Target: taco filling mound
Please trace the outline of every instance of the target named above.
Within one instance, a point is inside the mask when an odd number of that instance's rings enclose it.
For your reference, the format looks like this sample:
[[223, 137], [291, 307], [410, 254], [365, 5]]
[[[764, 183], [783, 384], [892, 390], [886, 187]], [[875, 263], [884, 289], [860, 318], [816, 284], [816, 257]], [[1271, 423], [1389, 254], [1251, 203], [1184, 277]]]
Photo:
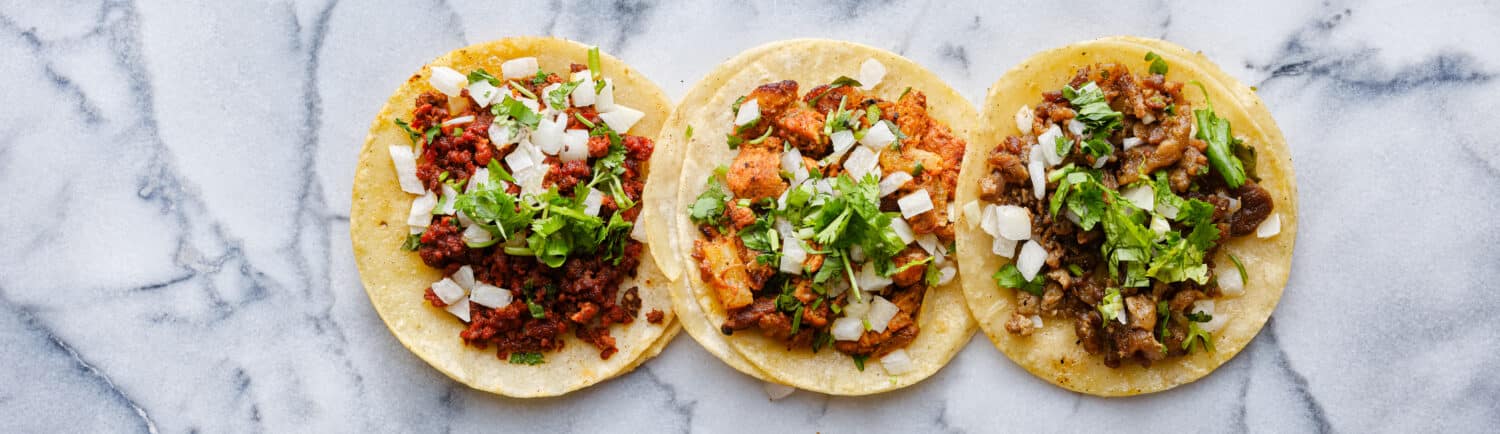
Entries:
[[499, 357], [515, 364], [544, 364], [547, 353], [562, 348], [567, 333], [597, 348], [599, 358], [610, 359], [618, 350], [608, 327], [640, 321], [660, 324], [665, 314], [657, 308], [641, 313], [641, 298], [633, 281], [643, 252], [642, 233], [634, 223], [639, 212], [644, 166], [653, 152], [652, 140], [626, 133], [644, 113], [614, 102], [612, 80], [601, 77], [597, 49], [590, 51], [590, 65], [573, 64], [569, 71], [543, 71], [532, 57], [508, 59], [494, 75], [483, 69], [460, 71], [440, 66], [432, 68], [430, 91], [418, 95], [409, 116], [394, 120], [409, 136], [411, 143], [389, 147], [400, 188], [414, 196], [407, 221], [411, 234], [402, 249], [415, 250], [423, 262], [449, 276], [410, 293], [468, 323], [459, 336], [470, 346], [495, 348]]
[[1229, 121], [1218, 116], [1204, 89], [1205, 104], [1190, 103], [1183, 94], [1201, 89], [1165, 78], [1169, 65], [1152, 52], [1148, 71], [1132, 71], [1122, 64], [1105, 63], [1082, 66], [1063, 87], [1044, 91], [1032, 106], [1019, 106], [1014, 119], [1020, 134], [1007, 136], [988, 155], [987, 174], [979, 179], [979, 201], [964, 205], [969, 220], [993, 237], [991, 252], [1014, 260], [992, 275], [998, 287], [1014, 290], [1014, 308], [1004, 326], [1006, 333], [1026, 337], [1050, 320], [1070, 323], [1078, 345], [1113, 369], [1126, 362], [1145, 366], [1198, 351], [1214, 351], [1214, 334], [1232, 319], [1214, 311], [1215, 300], [1245, 293], [1245, 269], [1232, 253], [1224, 263], [1212, 264], [1220, 245], [1238, 237], [1270, 238], [1278, 234], [1280, 222], [1271, 193], [1257, 184], [1256, 145], [1235, 136]]
[[758, 333], [781, 342], [789, 349], [841, 352], [863, 371], [866, 359], [876, 358], [890, 375], [900, 375], [913, 365], [904, 348], [922, 333], [918, 321], [927, 289], [950, 282], [957, 271], [948, 257], [954, 237], [951, 201], [966, 143], [941, 122], [929, 117], [924, 92], [908, 88], [895, 100], [885, 100], [863, 90], [876, 85], [842, 77], [799, 95], [799, 82], [788, 80], [762, 84], [727, 107], [734, 124], [725, 140], [729, 148], [738, 150], [729, 166], [721, 166], [705, 180], [710, 186], [688, 205], [691, 220], [703, 238], [693, 241], [692, 259], [728, 316], [718, 327], [723, 334]]

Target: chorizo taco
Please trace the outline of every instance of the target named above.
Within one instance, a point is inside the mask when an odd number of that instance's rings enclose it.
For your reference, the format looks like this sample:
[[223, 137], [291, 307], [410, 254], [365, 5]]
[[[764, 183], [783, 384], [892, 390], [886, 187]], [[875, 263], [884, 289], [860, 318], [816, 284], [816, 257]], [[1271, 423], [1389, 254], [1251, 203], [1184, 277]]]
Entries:
[[362, 149], [354, 181], [350, 233], [363, 284], [377, 312], [401, 343], [441, 372], [474, 388], [513, 397], [555, 396], [619, 375], [657, 354], [678, 329], [670, 304], [669, 281], [658, 269], [640, 217], [645, 182], [651, 177], [653, 162], [680, 158], [654, 148], [654, 140], [671, 106], [661, 89], [619, 60], [584, 45], [562, 39], [519, 37], [468, 46], [438, 58], [405, 81], [380, 111]]
[[1289, 149], [1268, 110], [1255, 93], [1197, 53], [1160, 40], [1116, 37], [1079, 43], [1037, 54], [1005, 74], [990, 90], [984, 109], [983, 145], [969, 148], [957, 193], [963, 216], [957, 235], [965, 297], [982, 330], [1001, 351], [1032, 374], [1067, 389], [1100, 396], [1124, 396], [1165, 390], [1201, 378], [1234, 356], [1257, 334], [1277, 304], [1289, 275], [1296, 229], [1296, 189]]
[[791, 40], [755, 48], [723, 64], [697, 84], [669, 118], [662, 140], [684, 148], [679, 191], [670, 220], [675, 250], [685, 260], [672, 299], [687, 331], [711, 352], [739, 370], [767, 381], [828, 394], [863, 395], [909, 386], [933, 374], [948, 362], [975, 330], [963, 303], [952, 252], [955, 209], [951, 205], [963, 154], [978, 115], [972, 106], [931, 72], [896, 54], [858, 44], [825, 40]]

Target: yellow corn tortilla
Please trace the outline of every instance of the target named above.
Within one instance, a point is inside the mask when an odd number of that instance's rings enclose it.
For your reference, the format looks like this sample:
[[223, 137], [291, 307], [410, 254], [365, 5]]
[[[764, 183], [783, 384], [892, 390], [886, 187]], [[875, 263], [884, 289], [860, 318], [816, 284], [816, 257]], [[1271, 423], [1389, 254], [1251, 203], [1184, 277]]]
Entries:
[[[567, 75], [571, 63], [587, 64], [587, 45], [556, 38], [516, 37], [468, 46], [439, 57], [410, 77], [390, 98], [375, 119], [360, 155], [353, 186], [350, 234], [363, 285], [378, 314], [401, 343], [440, 372], [475, 389], [513, 397], [557, 396], [620, 375], [659, 353], [679, 329], [669, 301], [669, 281], [656, 266], [648, 241], [635, 281], [642, 301], [641, 312], [659, 309], [666, 314], [661, 324], [649, 324], [642, 315], [631, 324], [610, 327], [619, 352], [607, 360], [599, 358], [599, 349], [567, 333], [563, 349], [545, 354], [546, 363], [533, 366], [511, 364], [498, 358], [493, 348], [481, 349], [465, 345], [458, 333], [467, 325], [444, 310], [425, 303], [422, 290], [443, 277], [441, 271], [425, 265], [416, 253], [399, 249], [408, 234], [406, 221], [413, 196], [400, 190], [387, 146], [410, 144], [407, 135], [392, 122], [398, 117], [409, 118], [416, 96], [433, 88], [427, 83], [433, 66], [446, 66], [465, 73], [481, 67], [499, 76], [503, 61], [521, 57], [536, 57], [542, 70]], [[671, 102], [656, 85], [611, 55], [601, 55], [602, 75], [614, 81], [616, 101], [646, 114], [628, 133], [654, 139], [670, 109]], [[651, 161], [680, 159], [658, 148]], [[664, 176], [675, 176], [675, 171], [663, 171]], [[647, 173], [648, 184], [656, 169]]]
[[[685, 209], [705, 188], [705, 180], [717, 166], [730, 164], [737, 152], [726, 146], [725, 137], [732, 125], [731, 103], [763, 83], [790, 79], [798, 82], [801, 93], [842, 76], [857, 77], [865, 59], [877, 59], [888, 71], [873, 93], [894, 102], [906, 87], [926, 93], [930, 114], [950, 127], [955, 135], [973, 144], [977, 114], [972, 105], [930, 71], [899, 55], [864, 45], [840, 41], [803, 39], [778, 42], [751, 49], [724, 63], [693, 87], [668, 120], [661, 141], [685, 149], [678, 194], [669, 209], [670, 241], [680, 268], [672, 271], [683, 276], [673, 288], [672, 301], [688, 333], [713, 354], [747, 375], [807, 390], [836, 395], [865, 395], [906, 387], [932, 375], [950, 360], [974, 332], [974, 323], [965, 308], [958, 279], [927, 291], [918, 320], [920, 334], [905, 348], [916, 367], [910, 372], [894, 377], [887, 375], [876, 359], [869, 360], [863, 373], [856, 369], [851, 357], [827, 347], [816, 354], [806, 349], [787, 350], [784, 343], [765, 337], [754, 329], [726, 336], [718, 331], [727, 314], [710, 288], [704, 283], [691, 255], [693, 241], [700, 238]], [[685, 132], [690, 125], [694, 131], [690, 139]]]
[[[1037, 377], [1074, 391], [1101, 396], [1127, 396], [1169, 389], [1201, 378], [1240, 352], [1260, 330], [1277, 304], [1289, 275], [1297, 225], [1297, 195], [1290, 152], [1268, 109], [1251, 89], [1232, 78], [1202, 55], [1165, 41], [1131, 37], [1114, 37], [1078, 43], [1039, 53], [1010, 70], [991, 87], [983, 107], [986, 126], [979, 141], [969, 146], [957, 192], [959, 206], [978, 199], [979, 179], [990, 172], [985, 156], [1007, 136], [1020, 134], [1013, 117], [1021, 105], [1035, 106], [1043, 91], [1061, 89], [1080, 67], [1097, 63], [1120, 63], [1138, 72], [1147, 70], [1146, 53], [1155, 52], [1169, 64], [1167, 79], [1187, 83], [1198, 80], [1207, 89], [1217, 114], [1231, 122], [1234, 132], [1256, 148], [1259, 184], [1273, 196], [1274, 212], [1281, 218], [1281, 233], [1268, 239], [1243, 236], [1223, 244], [1212, 264], [1228, 263], [1228, 253], [1240, 258], [1246, 270], [1245, 295], [1214, 298], [1216, 314], [1230, 317], [1226, 325], [1213, 336], [1216, 352], [1195, 351], [1187, 355], [1155, 362], [1148, 368], [1125, 362], [1118, 368], [1105, 367], [1102, 355], [1090, 355], [1077, 343], [1071, 318], [1046, 318], [1043, 327], [1026, 337], [1009, 334], [1004, 327], [1015, 307], [1014, 290], [998, 288], [991, 275], [1010, 260], [990, 254], [991, 237], [962, 217], [957, 232], [957, 248], [965, 297], [981, 329], [1004, 354]], [[1198, 109], [1206, 107], [1198, 87], [1189, 85], [1182, 92]]]

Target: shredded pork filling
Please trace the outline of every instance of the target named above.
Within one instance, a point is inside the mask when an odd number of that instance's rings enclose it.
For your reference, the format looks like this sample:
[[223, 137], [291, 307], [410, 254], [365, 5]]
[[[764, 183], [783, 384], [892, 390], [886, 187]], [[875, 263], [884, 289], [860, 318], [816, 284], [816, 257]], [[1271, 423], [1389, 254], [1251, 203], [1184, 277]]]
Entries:
[[[1224, 239], [1251, 234], [1273, 211], [1271, 195], [1254, 181], [1254, 150], [1242, 154], [1249, 177], [1232, 189], [1222, 174], [1210, 169], [1209, 144], [1199, 133], [1198, 109], [1183, 98], [1184, 83], [1165, 80], [1163, 73], [1133, 74], [1123, 65], [1101, 64], [1080, 69], [1064, 90], [1044, 92], [1040, 103], [1017, 114], [1018, 125], [1025, 134], [1006, 138], [988, 154], [989, 173], [980, 180], [980, 198], [988, 204], [1022, 207], [1029, 215], [1030, 240], [1046, 250], [1034, 278], [1028, 281], [1013, 264], [995, 275], [1001, 287], [1016, 288], [1016, 307], [1005, 327], [1011, 334], [1029, 335], [1046, 320], [1071, 320], [1079, 344], [1089, 353], [1103, 355], [1106, 366], [1117, 367], [1127, 359], [1148, 367], [1154, 361], [1188, 354], [1199, 339], [1199, 348], [1212, 349], [1211, 313], [1194, 307], [1222, 295], [1212, 267], [1201, 263], [1212, 260]], [[1049, 165], [1042, 145], [1062, 149], [1061, 160]], [[1045, 193], [1038, 199], [1033, 179], [1046, 180]], [[1087, 104], [1090, 89], [1108, 105]], [[1032, 177], [1037, 167], [1051, 167], [1044, 177]], [[1023, 250], [1016, 262], [1024, 267], [1030, 259]], [[1250, 149], [1235, 139], [1232, 144], [1236, 150]]]

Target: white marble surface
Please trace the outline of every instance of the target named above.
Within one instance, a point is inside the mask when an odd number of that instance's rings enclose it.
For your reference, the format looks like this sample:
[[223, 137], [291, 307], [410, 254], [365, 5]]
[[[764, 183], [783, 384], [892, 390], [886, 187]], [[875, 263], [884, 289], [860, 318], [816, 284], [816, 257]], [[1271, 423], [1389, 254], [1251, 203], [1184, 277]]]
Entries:
[[[38, 2], [0, 2], [0, 236], [0, 432], [203, 431], [797, 432], [1070, 431], [1107, 429], [1115, 432], [1492, 431], [1500, 422], [1500, 284], [1500, 121], [1500, 6], [1487, 1], [1368, 3], [1279, 1], [1230, 6], [1206, 2], [1115, 4], [1102, 9], [1053, 0], [1024, 5], [909, 2], [732, 5], [728, 2], [341, 2]], [[759, 43], [790, 37], [842, 38], [895, 50], [933, 69], [975, 102], [1006, 68], [1037, 50], [1112, 33], [1162, 37], [1203, 51], [1242, 80], [1258, 87], [1290, 141], [1298, 173], [1301, 226], [1291, 280], [1271, 323], [1241, 355], [1202, 381], [1164, 393], [1128, 399], [1097, 399], [1057, 389], [1022, 372], [978, 335], [941, 373], [915, 387], [870, 398], [835, 398], [807, 393], [768, 403], [757, 382], [737, 374], [682, 335], [661, 356], [633, 374], [559, 399], [512, 400], [473, 391], [448, 380], [403, 349], [380, 322], [359, 285], [347, 234], [350, 184], [357, 152], [372, 117], [392, 89], [427, 60], [461, 45], [517, 34], [552, 34], [595, 43], [632, 63], [677, 98], [716, 63]]]

